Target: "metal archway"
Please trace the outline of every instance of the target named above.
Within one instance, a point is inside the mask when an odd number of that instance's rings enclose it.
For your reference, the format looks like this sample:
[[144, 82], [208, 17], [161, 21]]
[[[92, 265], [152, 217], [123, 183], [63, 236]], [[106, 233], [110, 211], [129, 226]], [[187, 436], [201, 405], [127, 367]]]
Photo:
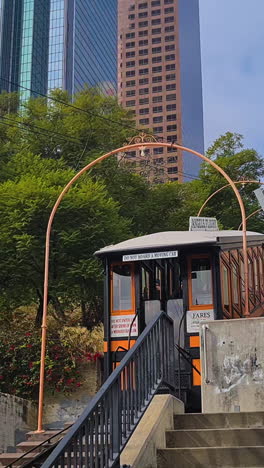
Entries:
[[41, 353], [40, 368], [39, 400], [38, 409], [38, 427], [36, 432], [43, 432], [43, 412], [44, 390], [45, 364], [47, 329], [48, 286], [49, 282], [49, 263], [50, 241], [50, 237], [53, 220], [60, 204], [62, 200], [70, 188], [79, 178], [83, 174], [99, 163], [113, 155], [130, 151], [136, 149], [162, 147], [178, 149], [192, 154], [205, 161], [222, 174], [235, 193], [240, 207], [242, 220], [243, 232], [243, 245], [245, 294], [245, 317], [249, 317], [249, 302], [248, 279], [247, 235], [246, 232], [246, 216], [243, 202], [239, 192], [235, 184], [225, 171], [214, 162], [202, 154], [194, 150], [175, 144], [152, 141], [149, 135], [144, 141], [144, 134], [134, 138], [135, 143], [126, 145], [105, 154], [90, 163], [80, 170], [69, 182], [63, 189], [54, 205], [49, 218], [46, 234], [45, 252], [44, 275], [43, 308]]

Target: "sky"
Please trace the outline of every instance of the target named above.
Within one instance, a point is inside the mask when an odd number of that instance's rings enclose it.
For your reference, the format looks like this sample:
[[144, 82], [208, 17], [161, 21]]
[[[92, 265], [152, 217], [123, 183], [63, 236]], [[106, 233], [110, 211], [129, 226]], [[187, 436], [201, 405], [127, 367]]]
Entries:
[[246, 147], [255, 148], [264, 158], [264, 0], [200, 0], [200, 17], [204, 111], [205, 149], [219, 136], [227, 131], [238, 132], [245, 136], [244, 143]]

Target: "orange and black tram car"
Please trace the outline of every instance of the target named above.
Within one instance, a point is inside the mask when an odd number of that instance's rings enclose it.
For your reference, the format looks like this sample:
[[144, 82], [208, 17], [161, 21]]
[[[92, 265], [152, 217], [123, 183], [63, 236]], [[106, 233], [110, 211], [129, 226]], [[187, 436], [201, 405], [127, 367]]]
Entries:
[[[118, 364], [127, 350], [131, 348], [148, 323], [163, 310], [173, 319], [175, 347], [178, 351], [175, 374], [180, 397], [185, 400], [186, 411], [200, 411], [201, 401], [200, 346], [199, 328], [202, 320], [238, 319], [244, 316], [245, 302], [244, 267], [241, 231], [224, 231], [177, 231], [161, 232], [131, 239], [118, 244], [104, 247], [95, 254], [103, 260], [105, 269], [105, 283], [104, 326], [105, 330], [104, 347], [105, 356], [104, 360], [105, 376], [106, 378]], [[250, 315], [256, 317], [264, 315], [264, 287], [263, 283], [264, 253], [264, 234], [247, 232], [248, 248]]]

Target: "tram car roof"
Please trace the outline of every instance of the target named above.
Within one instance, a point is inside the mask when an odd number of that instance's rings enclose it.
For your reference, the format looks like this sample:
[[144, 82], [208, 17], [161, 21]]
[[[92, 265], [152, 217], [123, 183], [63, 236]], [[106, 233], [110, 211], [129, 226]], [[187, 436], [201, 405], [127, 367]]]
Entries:
[[[143, 252], [151, 249], [154, 251], [161, 248], [166, 249], [207, 245], [218, 247], [222, 246], [226, 248], [230, 246], [230, 248], [242, 245], [242, 231], [222, 230], [218, 231], [174, 231], [160, 232], [129, 239], [114, 245], [107, 246], [95, 252], [95, 255], [101, 257], [113, 254], [122, 254], [127, 252], [132, 253]], [[250, 246], [264, 244], [264, 234], [255, 232], [247, 231], [247, 239]]]

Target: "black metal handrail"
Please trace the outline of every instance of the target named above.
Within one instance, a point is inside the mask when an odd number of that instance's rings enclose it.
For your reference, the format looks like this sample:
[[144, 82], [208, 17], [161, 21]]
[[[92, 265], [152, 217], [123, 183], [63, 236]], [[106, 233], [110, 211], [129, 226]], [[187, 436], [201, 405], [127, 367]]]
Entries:
[[173, 330], [173, 321], [162, 311], [159, 316], [147, 326], [136, 342], [109, 377], [71, 429], [43, 464], [42, 468], [71, 466], [75, 468], [85, 466], [92, 468], [107, 468], [120, 466], [119, 458], [121, 452], [155, 394], [161, 385], [175, 391], [174, 353]]

